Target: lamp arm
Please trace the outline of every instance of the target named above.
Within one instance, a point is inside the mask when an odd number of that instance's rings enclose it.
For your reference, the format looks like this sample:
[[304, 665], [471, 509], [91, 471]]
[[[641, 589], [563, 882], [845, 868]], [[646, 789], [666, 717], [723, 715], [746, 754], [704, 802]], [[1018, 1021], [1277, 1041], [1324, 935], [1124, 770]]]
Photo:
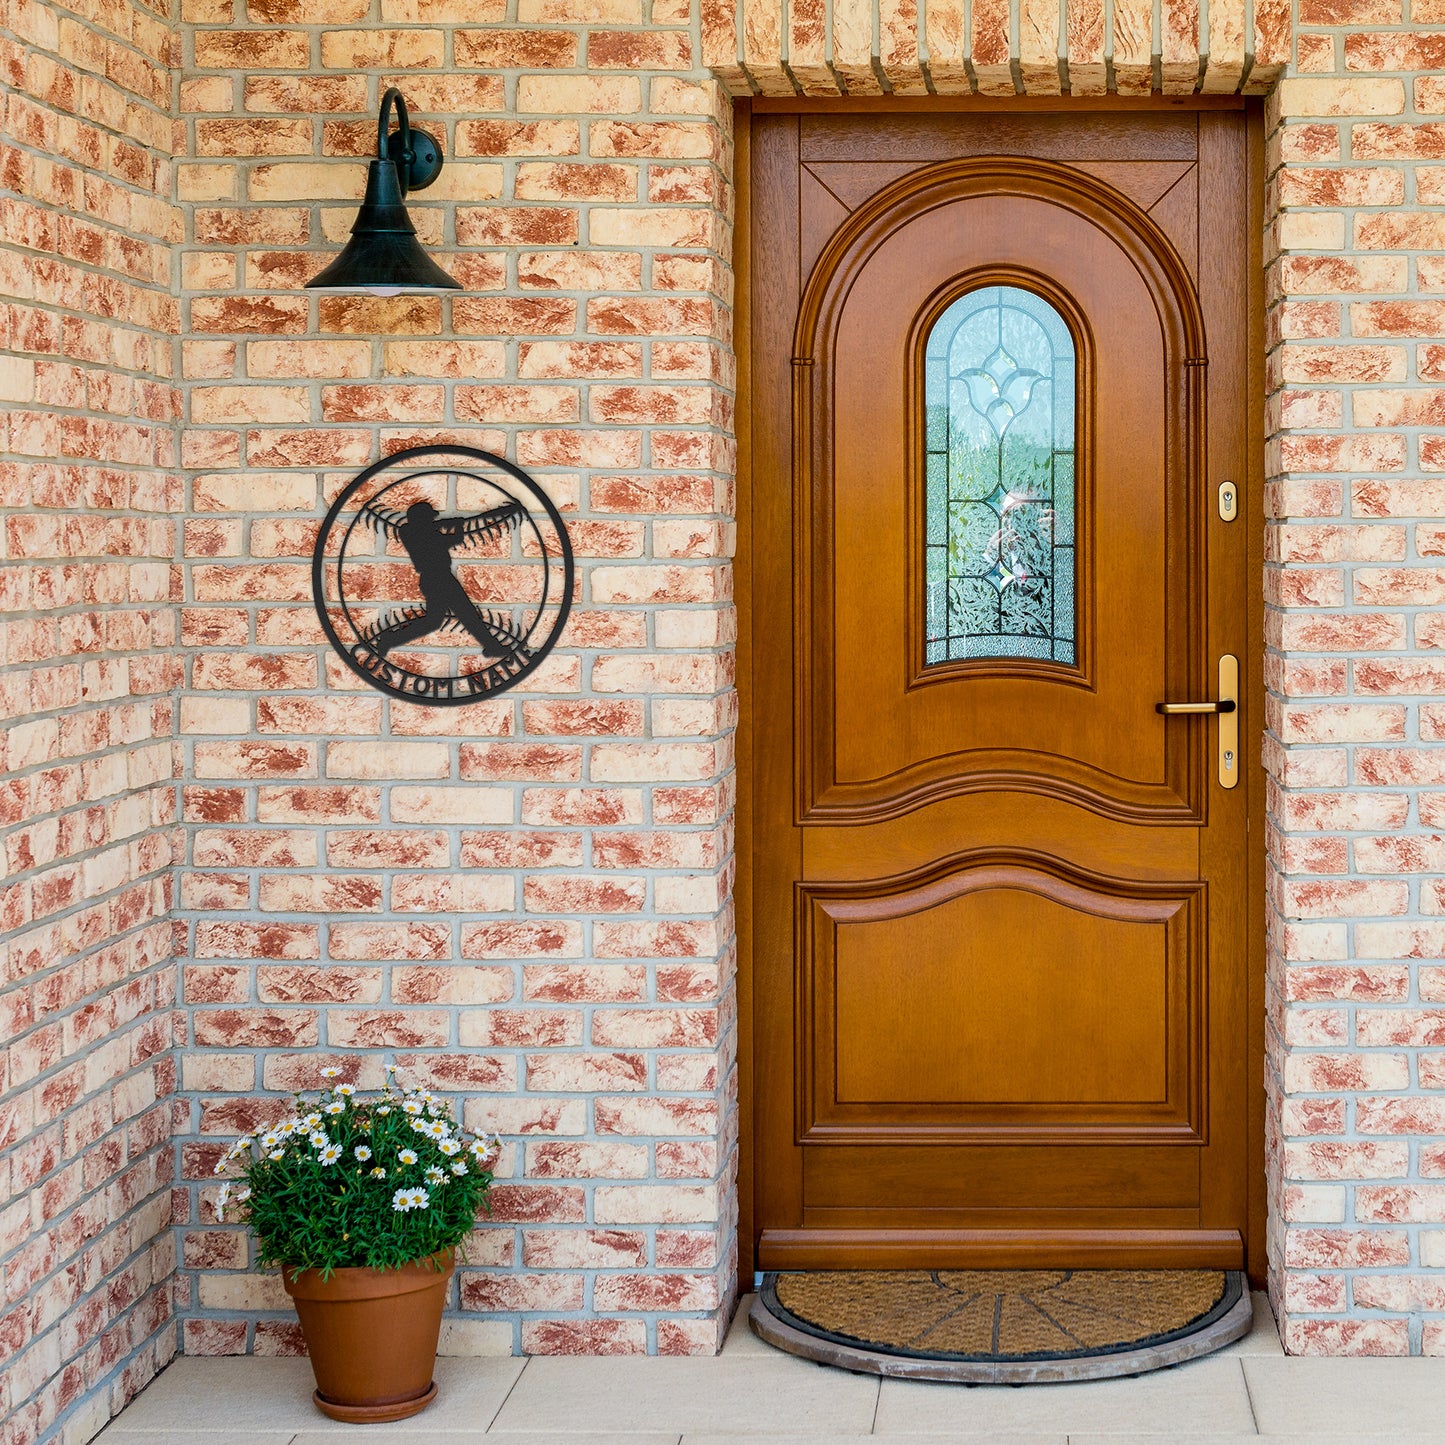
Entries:
[[403, 148], [403, 164], [397, 167], [403, 197], [407, 193], [409, 178], [408, 174], [411, 148], [411, 132], [407, 107], [403, 96], [396, 87], [389, 87], [384, 91], [379, 114], [377, 155], [382, 160], [389, 159], [388, 140], [389, 111], [395, 106]]

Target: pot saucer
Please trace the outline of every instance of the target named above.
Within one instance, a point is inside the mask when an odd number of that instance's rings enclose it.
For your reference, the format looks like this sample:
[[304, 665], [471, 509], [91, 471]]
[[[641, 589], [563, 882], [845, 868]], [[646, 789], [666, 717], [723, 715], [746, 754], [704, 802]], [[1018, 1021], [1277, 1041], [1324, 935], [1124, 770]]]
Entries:
[[319, 1410], [329, 1418], [348, 1423], [385, 1423], [407, 1418], [418, 1413], [433, 1401], [437, 1394], [437, 1385], [433, 1380], [427, 1390], [420, 1395], [403, 1400], [367, 1405], [346, 1404], [330, 1400], [318, 1390], [313, 1391], [313, 1400]]

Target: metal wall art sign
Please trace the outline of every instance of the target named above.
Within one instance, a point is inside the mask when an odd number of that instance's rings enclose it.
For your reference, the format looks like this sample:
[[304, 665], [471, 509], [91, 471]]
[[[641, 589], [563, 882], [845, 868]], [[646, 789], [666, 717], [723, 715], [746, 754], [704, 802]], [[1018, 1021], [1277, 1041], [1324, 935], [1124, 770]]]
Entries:
[[575, 566], [566, 527], [555, 505], [534, 479], [501, 457], [463, 446], [435, 445], [406, 449], [367, 468], [346, 486], [326, 514], [313, 555], [313, 595], [320, 621], [330, 641], [352, 670], [375, 688], [408, 701], [444, 706], [465, 704], [509, 688], [533, 671], [553, 647], [569, 614]]

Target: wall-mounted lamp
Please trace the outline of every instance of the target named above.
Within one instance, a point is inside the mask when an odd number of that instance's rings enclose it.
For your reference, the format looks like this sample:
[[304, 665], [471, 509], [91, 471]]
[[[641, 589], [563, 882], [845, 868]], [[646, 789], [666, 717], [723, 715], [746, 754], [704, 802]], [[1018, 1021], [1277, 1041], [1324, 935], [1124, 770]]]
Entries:
[[[377, 158], [370, 162], [365, 194], [346, 246], [333, 262], [307, 284], [307, 289], [369, 293], [382, 296], [461, 289], [460, 284], [435, 263], [421, 247], [403, 201], [409, 191], [423, 189], [436, 179], [442, 167], [441, 150], [431, 136], [410, 126], [406, 104], [398, 89], [388, 88], [382, 97], [378, 125]], [[395, 105], [400, 129], [388, 132], [389, 112]]]

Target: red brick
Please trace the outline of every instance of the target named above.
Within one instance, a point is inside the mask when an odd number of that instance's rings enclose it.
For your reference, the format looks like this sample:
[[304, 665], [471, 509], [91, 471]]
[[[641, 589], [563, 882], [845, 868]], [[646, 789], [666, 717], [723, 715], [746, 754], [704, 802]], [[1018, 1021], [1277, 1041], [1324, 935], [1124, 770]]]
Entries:
[[[458, 207], [455, 221], [458, 242], [464, 245], [519, 245], [526, 246], [575, 245], [579, 238], [579, 220], [577, 210], [549, 205], [532, 207]], [[457, 320], [458, 330], [486, 332], [476, 323], [466, 324]], [[474, 308], [469, 305], [462, 305], [463, 316], [469, 316]]]
[[469, 779], [527, 781], [531, 780], [580, 781], [582, 774], [581, 747], [536, 743], [492, 743], [488, 744], [464, 744], [460, 750], [460, 776]]
[[454, 54], [457, 65], [489, 69], [524, 69], [573, 68], [578, 62], [578, 45], [576, 35], [568, 31], [487, 29], [483, 30], [458, 30], [454, 36]]
[[200, 1046], [278, 1048], [314, 1046], [318, 1041], [316, 1010], [292, 1009], [270, 1012], [248, 1008], [244, 1010], [199, 1010], [194, 1016], [195, 1041]]
[[697, 1276], [682, 1274], [644, 1275], [610, 1274], [598, 1278], [594, 1286], [594, 1300], [597, 1308], [606, 1310], [693, 1311], [713, 1308], [716, 1304], [716, 1282], [711, 1275]]
[[[638, 1231], [610, 1230], [552, 1230], [530, 1229], [523, 1232], [523, 1259], [528, 1268], [594, 1268], [643, 1267], [647, 1262], [647, 1244], [645, 1235]], [[529, 1146], [529, 1159], [533, 1149], [553, 1149], [575, 1153], [589, 1146], [565, 1144]]]
[[1319, 1230], [1293, 1229], [1286, 1234], [1286, 1266], [1293, 1268], [1365, 1268], [1408, 1264], [1410, 1255], [1408, 1236], [1402, 1232], [1382, 1230]]
[[398, 960], [440, 959], [450, 954], [451, 930], [443, 924], [418, 923], [398, 924], [332, 922], [329, 931], [329, 953], [332, 958]]
[[471, 959], [520, 959], [546, 957], [579, 957], [582, 952], [582, 929], [577, 923], [550, 922], [501, 922], [464, 925], [461, 934], [461, 957]]
[[587, 46], [587, 62], [590, 68], [636, 71], [648, 69], [686, 71], [692, 69], [692, 50], [690, 37], [686, 31], [655, 30], [650, 32], [593, 30], [589, 35]]
[[592, 878], [550, 874], [529, 876], [524, 885], [525, 906], [529, 912], [590, 914], [641, 911], [645, 902], [645, 880], [621, 878]]
[[361, 969], [271, 966], [257, 969], [257, 995], [265, 1003], [314, 1003], [377, 1002], [382, 994], [382, 972], [378, 969]]
[[585, 1216], [584, 1192], [577, 1188], [557, 1186], [525, 1185], [499, 1183], [490, 1191], [491, 1219], [499, 1223], [546, 1223], [550, 1224], [581, 1223]]
[[260, 924], [226, 921], [206, 922], [197, 923], [195, 951], [198, 957], [264, 958], [273, 959], [314, 959], [319, 957], [318, 931], [315, 925], [272, 922]]
[[471, 1046], [503, 1048], [529, 1048], [570, 1046], [582, 1043], [581, 1014], [568, 1010], [504, 1010], [492, 1008], [464, 1014], [460, 1023], [459, 1042]]
[[574, 121], [528, 121], [500, 120], [458, 121], [456, 128], [456, 155], [461, 156], [490, 156], [513, 155], [534, 156], [571, 155], [580, 153], [579, 125]]
[[585, 1319], [550, 1320], [524, 1320], [522, 1327], [522, 1348], [527, 1355], [582, 1355], [597, 1356], [645, 1354], [647, 1349], [647, 1324], [641, 1320]]

